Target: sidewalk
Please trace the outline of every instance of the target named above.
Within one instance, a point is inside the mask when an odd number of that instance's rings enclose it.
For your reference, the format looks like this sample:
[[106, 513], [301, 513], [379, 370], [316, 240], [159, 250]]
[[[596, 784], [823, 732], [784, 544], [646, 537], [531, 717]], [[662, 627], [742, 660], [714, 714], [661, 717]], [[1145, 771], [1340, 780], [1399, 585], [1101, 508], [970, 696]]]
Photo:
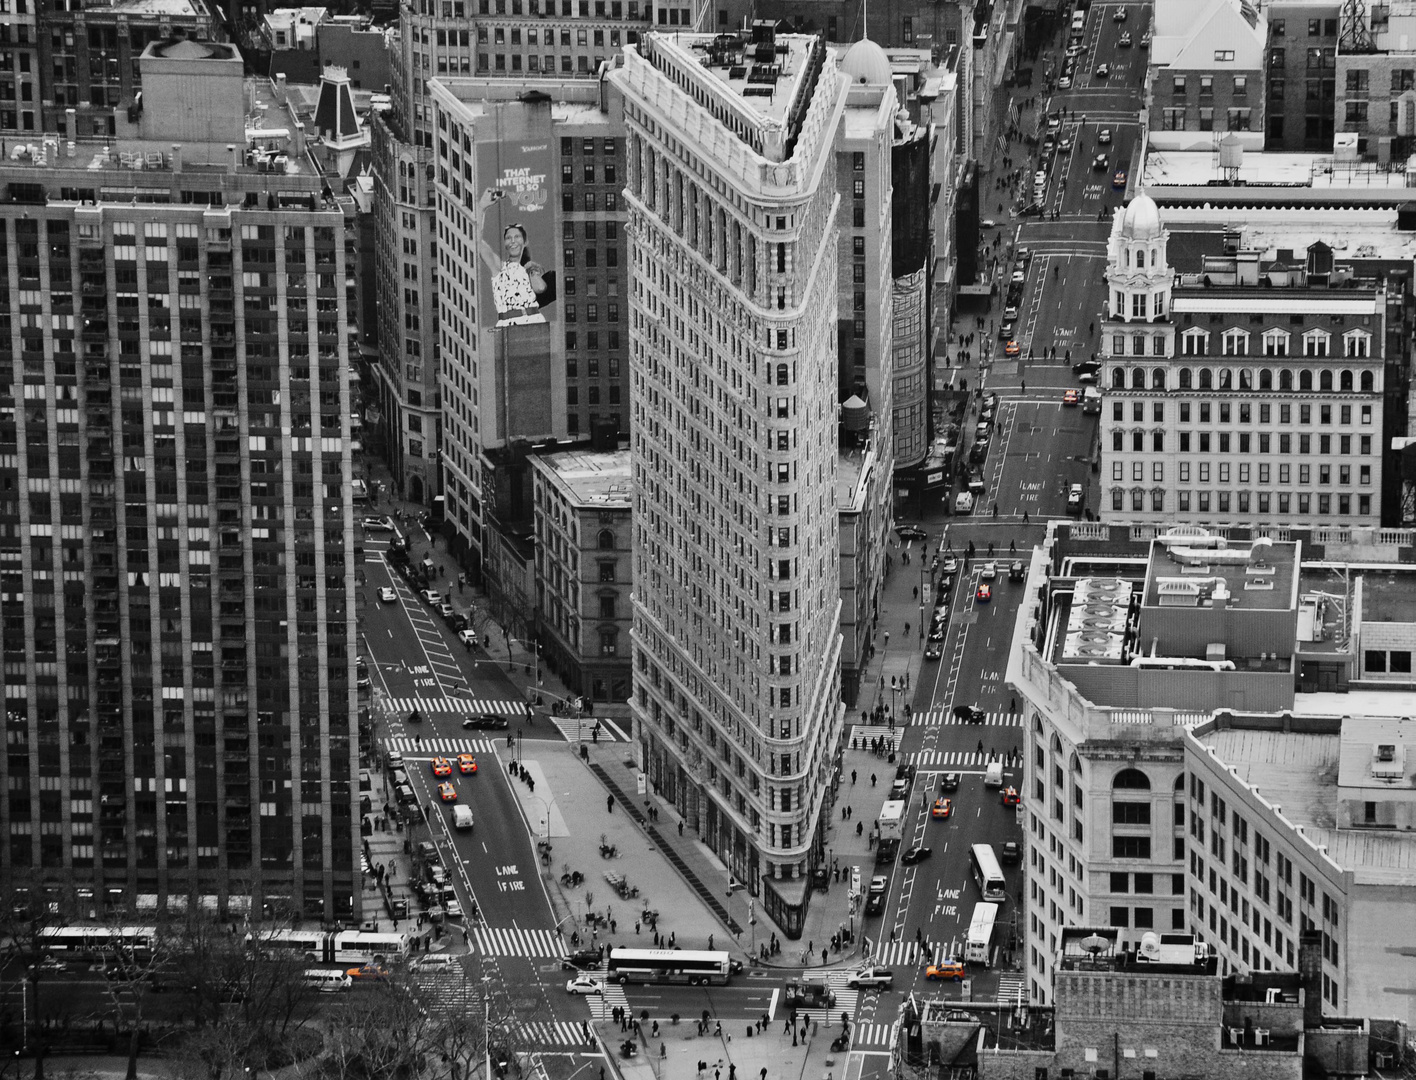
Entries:
[[610, 1059], [614, 1073], [622, 1080], [770, 1080], [825, 1080], [840, 1072], [845, 1079], [847, 1054], [831, 1052], [830, 1043], [841, 1031], [840, 1025], [806, 1027], [804, 1038], [795, 1038], [787, 1018], [780, 1015], [758, 1035], [745, 1021], [733, 1021], [731, 1032], [725, 1022], [722, 1035], [697, 1036], [695, 1024], [687, 1020], [675, 1026], [661, 1025], [659, 1038], [646, 1036], [638, 1043], [639, 1051], [634, 1058], [624, 1059], [617, 1049], [626, 1038], [612, 1022], [596, 1025], [606, 1057]]

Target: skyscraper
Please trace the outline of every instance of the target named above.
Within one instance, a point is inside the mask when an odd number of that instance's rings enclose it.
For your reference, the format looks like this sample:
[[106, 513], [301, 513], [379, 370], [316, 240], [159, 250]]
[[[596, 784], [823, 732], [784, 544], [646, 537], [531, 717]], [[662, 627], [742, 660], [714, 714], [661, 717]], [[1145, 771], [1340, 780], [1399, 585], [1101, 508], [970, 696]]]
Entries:
[[9, 797], [0, 806], [0, 881], [44, 888], [62, 911], [132, 913], [185, 906], [233, 914], [266, 904], [326, 919], [358, 917], [357, 813], [356, 566], [363, 558], [356, 526], [345, 219], [305, 149], [302, 130], [269, 99], [270, 133], [248, 136], [242, 59], [230, 45], [172, 38], [147, 44], [141, 60], [147, 106], [110, 136], [47, 141], [0, 168], [8, 195], [0, 219], [0, 633], [8, 742], [0, 777]]
[[[733, 35], [648, 34], [609, 77], [625, 95], [630, 256], [631, 443], [635, 491], [634, 732], [649, 777], [788, 934], [800, 932], [809, 868], [824, 855], [820, 826], [831, 759], [842, 721], [839, 681], [839, 580], [835, 504], [837, 457], [837, 233], [841, 208], [835, 177], [837, 135], [850, 87], [820, 38], [756, 27], [750, 40]], [[875, 179], [888, 181], [888, 153]]]

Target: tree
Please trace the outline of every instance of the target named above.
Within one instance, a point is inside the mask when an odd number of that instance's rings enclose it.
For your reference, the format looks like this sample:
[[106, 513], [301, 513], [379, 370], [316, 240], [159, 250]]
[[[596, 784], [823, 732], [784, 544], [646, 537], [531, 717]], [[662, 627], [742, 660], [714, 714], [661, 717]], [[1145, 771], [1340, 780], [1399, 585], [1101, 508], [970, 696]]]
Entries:
[[362, 987], [340, 1009], [337, 1021], [330, 1026], [319, 1073], [322, 1080], [409, 1080], [421, 1074], [430, 1058], [441, 1055], [438, 1039], [441, 1023], [433, 1019], [402, 979], [390, 979], [368, 987]]
[[[28, 997], [28, 1031], [23, 1008], [16, 1015], [0, 1015], [0, 1028], [20, 1031], [21, 1041], [35, 1049], [35, 1077], [43, 1078], [46, 1046], [40, 1021], [41, 988], [46, 975], [64, 968], [63, 960], [46, 956], [44, 930], [71, 922], [76, 913], [67, 901], [72, 892], [43, 871], [30, 868], [12, 868], [9, 879], [0, 885], [0, 969], [13, 964], [24, 965], [23, 993]], [[9, 1010], [16, 1004], [7, 998], [1, 1008]]]

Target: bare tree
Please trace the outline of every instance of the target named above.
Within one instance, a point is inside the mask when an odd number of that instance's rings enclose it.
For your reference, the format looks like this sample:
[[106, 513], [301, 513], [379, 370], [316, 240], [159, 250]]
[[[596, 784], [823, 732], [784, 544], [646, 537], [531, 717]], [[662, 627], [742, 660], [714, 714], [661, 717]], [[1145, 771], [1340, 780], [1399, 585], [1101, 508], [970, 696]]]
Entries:
[[338, 1022], [329, 1028], [320, 1074], [323, 1080], [402, 1080], [420, 1075], [430, 1060], [442, 1058], [442, 1051], [438, 1043], [439, 1025], [402, 982], [390, 980], [361, 990], [340, 1009]]
[[64, 959], [47, 954], [44, 930], [63, 925], [76, 915], [66, 900], [72, 893], [41, 871], [13, 867], [9, 879], [0, 884], [0, 967], [11, 963], [22, 964], [25, 973], [21, 992], [28, 997], [28, 1022], [23, 1008], [17, 1010], [7, 996], [0, 1009], [17, 1011], [19, 1016], [0, 1014], [0, 1026], [21, 1030], [21, 1041], [35, 1049], [35, 1077], [43, 1077], [46, 1045], [41, 1024], [41, 992], [46, 975], [65, 969]]

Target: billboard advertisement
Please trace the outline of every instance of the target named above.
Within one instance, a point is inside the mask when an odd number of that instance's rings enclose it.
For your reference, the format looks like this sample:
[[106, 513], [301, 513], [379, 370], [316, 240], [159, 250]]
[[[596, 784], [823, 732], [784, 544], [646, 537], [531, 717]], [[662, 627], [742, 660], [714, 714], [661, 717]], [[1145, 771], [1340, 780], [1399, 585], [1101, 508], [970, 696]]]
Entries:
[[563, 340], [558, 299], [558, 242], [552, 193], [556, 183], [549, 99], [495, 104], [477, 127], [477, 178], [478, 320], [481, 327], [484, 359], [490, 359], [496, 413], [491, 426], [502, 441], [519, 437], [533, 438], [554, 434], [552, 375], [556, 344]]

